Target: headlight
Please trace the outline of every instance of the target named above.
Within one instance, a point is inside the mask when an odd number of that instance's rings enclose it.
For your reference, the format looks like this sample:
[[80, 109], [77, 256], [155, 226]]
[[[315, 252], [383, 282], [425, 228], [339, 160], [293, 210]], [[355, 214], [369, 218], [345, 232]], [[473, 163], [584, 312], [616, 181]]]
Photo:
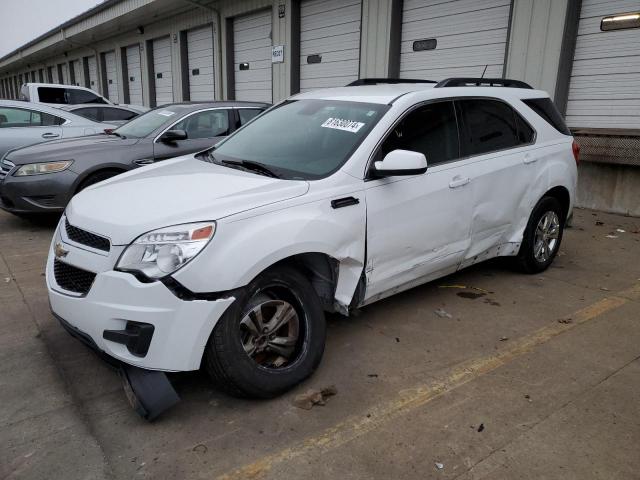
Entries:
[[117, 263], [116, 270], [132, 272], [139, 272], [152, 279], [158, 279], [166, 276], [178, 270], [191, 260], [209, 243], [215, 232], [216, 222], [186, 224], [163, 228], [142, 235], [126, 248]]
[[61, 172], [69, 167], [73, 162], [73, 160], [66, 160], [68, 161], [63, 161], [40, 163], [26, 164], [21, 166], [14, 174], [14, 176], [26, 176], [37, 175]]

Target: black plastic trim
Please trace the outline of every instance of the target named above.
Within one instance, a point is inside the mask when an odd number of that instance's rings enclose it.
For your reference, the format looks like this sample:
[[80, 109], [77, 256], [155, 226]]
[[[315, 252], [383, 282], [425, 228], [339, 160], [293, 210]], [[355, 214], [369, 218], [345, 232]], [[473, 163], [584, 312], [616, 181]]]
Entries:
[[359, 204], [359, 199], [351, 196], [350, 197], [346, 197], [338, 199], [333, 200], [331, 201], [331, 205], [333, 209], [336, 209]]
[[103, 330], [103, 339], [125, 345], [131, 354], [140, 357], [144, 357], [148, 352], [155, 328], [152, 324], [132, 321], [127, 321], [126, 326], [124, 330]]
[[434, 88], [455, 87], [475, 86], [506, 87], [511, 88], [534, 89], [530, 85], [525, 82], [518, 80], [504, 78], [490, 78], [468, 77], [452, 77], [443, 80], [437, 83]]
[[407, 83], [426, 84], [437, 84], [437, 82], [432, 80], [420, 79], [413, 79], [391, 78], [364, 78], [353, 81], [345, 86], [362, 86], [367, 85], [390, 84], [403, 84]]
[[214, 301], [231, 297], [235, 297], [241, 288], [218, 292], [194, 292], [189, 289], [172, 277], [168, 276], [159, 280], [178, 298], [185, 301], [194, 301], [199, 300], [210, 301]]

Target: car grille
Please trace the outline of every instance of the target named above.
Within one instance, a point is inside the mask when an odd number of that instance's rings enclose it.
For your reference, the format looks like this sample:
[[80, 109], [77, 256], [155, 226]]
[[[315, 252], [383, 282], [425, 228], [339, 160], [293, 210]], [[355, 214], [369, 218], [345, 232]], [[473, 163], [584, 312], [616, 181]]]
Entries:
[[54, 261], [54, 274], [56, 282], [62, 289], [72, 292], [85, 295], [89, 292], [96, 276], [96, 274], [70, 265], [56, 259]]
[[0, 163], [0, 181], [2, 181], [15, 166], [15, 164], [7, 159], [3, 159]]
[[65, 229], [69, 239], [75, 242], [89, 247], [107, 252], [110, 252], [110, 241], [106, 238], [81, 229], [71, 225], [68, 221], [65, 220]]

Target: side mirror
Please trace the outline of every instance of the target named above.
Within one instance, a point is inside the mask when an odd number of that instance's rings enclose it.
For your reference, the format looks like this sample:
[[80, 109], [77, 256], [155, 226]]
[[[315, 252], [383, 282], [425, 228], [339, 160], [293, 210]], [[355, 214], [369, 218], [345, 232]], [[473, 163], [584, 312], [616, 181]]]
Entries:
[[159, 140], [164, 143], [171, 143], [182, 140], [186, 140], [188, 137], [187, 133], [183, 130], [180, 130], [169, 130], [162, 134]]
[[405, 150], [393, 150], [384, 157], [383, 161], [377, 161], [374, 165], [374, 171], [378, 177], [395, 176], [404, 176], [422, 174], [427, 171], [427, 161], [424, 154], [417, 152]]

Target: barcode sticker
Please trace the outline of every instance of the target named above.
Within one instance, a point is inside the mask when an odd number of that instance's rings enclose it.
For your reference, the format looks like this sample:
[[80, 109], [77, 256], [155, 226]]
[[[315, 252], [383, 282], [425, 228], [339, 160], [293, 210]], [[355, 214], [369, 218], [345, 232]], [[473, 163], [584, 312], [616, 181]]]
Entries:
[[353, 133], [357, 133], [365, 124], [365, 123], [349, 120], [336, 118], [329, 118], [320, 126], [324, 128], [329, 128], [341, 130], [346, 131]]

